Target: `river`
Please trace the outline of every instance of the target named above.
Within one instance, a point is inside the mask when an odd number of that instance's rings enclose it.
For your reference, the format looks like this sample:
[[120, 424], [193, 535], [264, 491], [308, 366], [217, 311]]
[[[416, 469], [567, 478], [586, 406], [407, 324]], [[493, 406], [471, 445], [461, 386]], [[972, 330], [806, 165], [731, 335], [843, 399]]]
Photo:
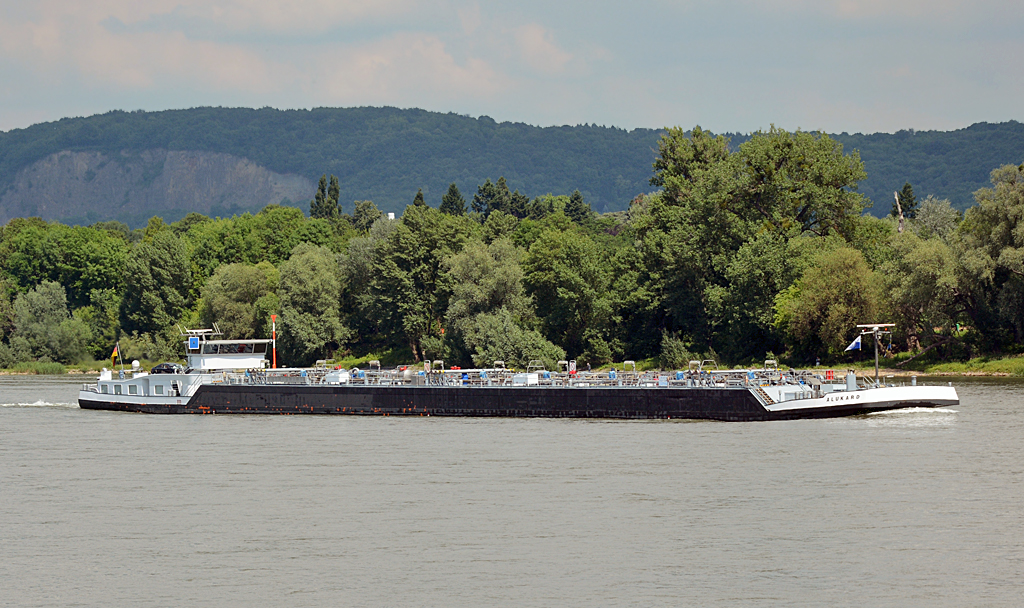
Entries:
[[1020, 606], [1024, 590], [1024, 381], [959, 379], [960, 407], [904, 411], [841, 419], [759, 423], [272, 416], [160, 416], [79, 410], [74, 403], [81, 378], [0, 376], [0, 604], [16, 606], [858, 606]]

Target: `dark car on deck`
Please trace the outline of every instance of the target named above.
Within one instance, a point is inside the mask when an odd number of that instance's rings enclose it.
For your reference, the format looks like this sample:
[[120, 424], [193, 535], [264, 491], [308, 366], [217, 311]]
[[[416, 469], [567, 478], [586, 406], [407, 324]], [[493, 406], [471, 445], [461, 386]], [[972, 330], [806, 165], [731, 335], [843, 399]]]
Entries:
[[153, 367], [150, 371], [151, 374], [178, 374], [183, 373], [184, 369], [181, 365], [173, 363], [168, 363], [161, 363]]

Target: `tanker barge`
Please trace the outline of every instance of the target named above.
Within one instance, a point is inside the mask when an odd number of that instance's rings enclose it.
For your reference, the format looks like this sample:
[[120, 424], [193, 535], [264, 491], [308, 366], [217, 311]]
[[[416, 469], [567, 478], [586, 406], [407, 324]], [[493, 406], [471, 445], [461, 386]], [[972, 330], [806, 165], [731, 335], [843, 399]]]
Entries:
[[384, 371], [378, 364], [367, 369], [331, 369], [321, 363], [313, 368], [268, 369], [266, 362], [267, 340], [213, 340], [211, 330], [189, 330], [187, 368], [165, 367], [166, 373], [145, 372], [134, 363], [130, 371], [103, 370], [96, 384], [83, 384], [79, 396], [80, 408], [163, 414], [302, 414], [643, 419], [701, 419], [731, 421], [759, 421], [848, 416], [902, 408], [955, 406], [960, 402], [953, 386], [893, 386], [846, 373], [781, 370], [769, 360], [762, 369], [718, 370], [709, 362], [692, 362], [687, 370], [669, 372], [639, 372], [627, 369], [595, 373], [575, 371], [574, 366], [556, 372], [532, 367], [525, 372], [505, 369], [501, 361], [487, 369], [445, 369], [442, 362]]

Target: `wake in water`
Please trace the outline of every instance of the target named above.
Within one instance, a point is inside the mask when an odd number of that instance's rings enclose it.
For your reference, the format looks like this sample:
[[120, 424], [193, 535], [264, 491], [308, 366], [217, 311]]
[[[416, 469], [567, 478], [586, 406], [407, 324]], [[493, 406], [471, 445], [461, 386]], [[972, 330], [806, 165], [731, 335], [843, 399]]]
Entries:
[[939, 427], [947, 427], [957, 423], [958, 410], [946, 408], [906, 408], [897, 410], [870, 413], [865, 416], [869, 426], [875, 427], [906, 428]]
[[898, 416], [912, 414], [930, 413], [953, 414], [959, 413], [955, 410], [946, 408], [929, 408], [915, 407], [913, 408], [906, 408], [894, 410], [890, 410], [868, 413], [867, 416]]
[[833, 424], [849, 425], [866, 424], [871, 427], [900, 427], [904, 428], [917, 427], [945, 427], [955, 424], [958, 419], [958, 410], [947, 408], [932, 408], [916, 407], [874, 412], [857, 416], [828, 419]]
[[80, 406], [76, 403], [52, 403], [40, 400], [32, 403], [0, 403], [0, 407], [47, 407], [71, 409], [76, 409]]

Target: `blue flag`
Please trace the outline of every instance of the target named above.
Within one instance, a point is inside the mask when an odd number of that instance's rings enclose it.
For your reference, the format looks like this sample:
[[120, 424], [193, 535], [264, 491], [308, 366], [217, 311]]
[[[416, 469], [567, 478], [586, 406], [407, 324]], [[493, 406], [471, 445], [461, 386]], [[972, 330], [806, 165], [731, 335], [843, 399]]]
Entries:
[[858, 350], [862, 349], [861, 348], [861, 336], [857, 336], [857, 337], [844, 351]]

